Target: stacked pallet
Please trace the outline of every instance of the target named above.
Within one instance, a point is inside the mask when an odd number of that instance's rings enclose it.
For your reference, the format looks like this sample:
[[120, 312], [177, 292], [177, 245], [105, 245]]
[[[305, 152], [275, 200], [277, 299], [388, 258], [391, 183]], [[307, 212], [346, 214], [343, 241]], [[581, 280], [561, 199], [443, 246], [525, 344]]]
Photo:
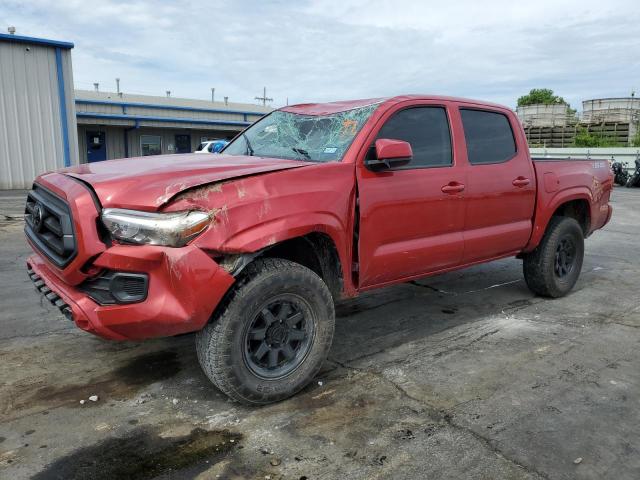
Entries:
[[564, 126], [544, 127], [525, 126], [525, 133], [530, 146], [552, 148], [564, 148], [574, 146], [576, 135], [582, 131], [598, 136], [603, 137], [620, 146], [625, 146], [629, 145], [629, 138], [630, 124], [622, 122], [603, 122], [598, 124], [590, 123], [582, 123]]

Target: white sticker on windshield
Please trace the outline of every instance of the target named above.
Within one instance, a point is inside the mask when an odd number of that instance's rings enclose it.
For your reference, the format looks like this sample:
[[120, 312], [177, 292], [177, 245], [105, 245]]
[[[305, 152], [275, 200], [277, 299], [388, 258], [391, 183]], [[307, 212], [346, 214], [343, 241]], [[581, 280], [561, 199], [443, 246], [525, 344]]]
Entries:
[[331, 154], [336, 153], [337, 149], [337, 147], [326, 147], [323, 152], [323, 153], [327, 154]]

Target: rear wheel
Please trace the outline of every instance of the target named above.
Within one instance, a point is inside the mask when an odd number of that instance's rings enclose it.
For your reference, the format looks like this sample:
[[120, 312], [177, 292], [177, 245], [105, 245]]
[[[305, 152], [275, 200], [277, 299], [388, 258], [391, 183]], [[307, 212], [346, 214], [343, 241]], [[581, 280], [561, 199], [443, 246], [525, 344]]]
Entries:
[[295, 394], [313, 379], [328, 354], [334, 332], [334, 310], [332, 298], [327, 287], [320, 277], [305, 267], [286, 260], [270, 258], [257, 260], [246, 268], [212, 322], [195, 336], [198, 358], [205, 373], [215, 385], [231, 398], [246, 404], [265, 404], [281, 400]]
[[580, 274], [584, 255], [584, 238], [582, 229], [575, 219], [567, 217], [553, 217], [550, 222], [539, 246], [532, 252], [525, 255], [523, 265], [524, 274], [527, 285], [535, 294], [554, 298], [564, 296], [573, 288]]

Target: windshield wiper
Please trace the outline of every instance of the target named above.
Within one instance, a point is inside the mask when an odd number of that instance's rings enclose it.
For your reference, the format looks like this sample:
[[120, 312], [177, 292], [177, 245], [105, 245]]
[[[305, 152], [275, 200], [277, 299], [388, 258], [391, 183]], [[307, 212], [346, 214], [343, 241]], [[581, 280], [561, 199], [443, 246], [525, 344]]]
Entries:
[[311, 157], [309, 153], [305, 150], [301, 148], [296, 147], [292, 147], [292, 149], [293, 151], [302, 155], [306, 158], [310, 160], [311, 160]]
[[246, 142], [247, 152], [249, 156], [253, 156], [254, 155], [254, 151], [247, 136], [243, 131], [241, 134], [245, 141]]

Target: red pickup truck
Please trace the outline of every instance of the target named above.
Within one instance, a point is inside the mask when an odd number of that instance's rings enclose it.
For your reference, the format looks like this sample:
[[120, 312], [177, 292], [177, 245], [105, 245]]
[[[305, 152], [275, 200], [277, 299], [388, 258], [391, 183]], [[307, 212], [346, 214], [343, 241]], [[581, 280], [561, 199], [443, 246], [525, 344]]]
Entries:
[[196, 332], [197, 357], [209, 379], [232, 399], [251, 404], [263, 404], [284, 399], [303, 388], [317, 373], [330, 348], [334, 329], [334, 301], [360, 292], [506, 257], [521, 257], [527, 286], [538, 295], [557, 298], [571, 291], [583, 266], [584, 238], [609, 222], [612, 176], [606, 162], [530, 158], [525, 135], [516, 115], [506, 107], [477, 101], [437, 96], [401, 96], [393, 98], [288, 106], [268, 114], [238, 135], [219, 156], [173, 155], [118, 160], [83, 165], [40, 176], [27, 197], [25, 235], [35, 253], [28, 258], [27, 269], [37, 288], [81, 329], [112, 340], [134, 340]]

